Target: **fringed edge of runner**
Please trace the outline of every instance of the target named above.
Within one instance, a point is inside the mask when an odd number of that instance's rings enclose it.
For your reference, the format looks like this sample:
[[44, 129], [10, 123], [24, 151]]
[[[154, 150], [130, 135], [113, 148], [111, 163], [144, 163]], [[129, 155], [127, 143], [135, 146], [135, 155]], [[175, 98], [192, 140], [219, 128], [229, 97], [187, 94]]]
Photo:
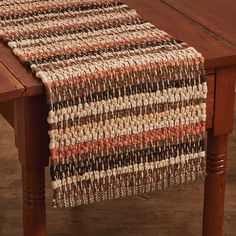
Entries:
[[[134, 172], [114, 175], [108, 176], [108, 175], [92, 180], [85, 177], [76, 177], [68, 179], [66, 183], [71, 182], [71, 185], [66, 184], [65, 186], [54, 189], [54, 193], [53, 208], [64, 208], [83, 205], [90, 204], [107, 200], [116, 199], [145, 193], [163, 189], [170, 187], [177, 186], [184, 183], [199, 181], [203, 180], [206, 175], [205, 152], [188, 155], [184, 155], [179, 158], [179, 162], [171, 160], [164, 160], [162, 164], [160, 161], [157, 167], [157, 163], [147, 163], [148, 167], [143, 164], [143, 170]], [[170, 164], [165, 166], [164, 161]]]

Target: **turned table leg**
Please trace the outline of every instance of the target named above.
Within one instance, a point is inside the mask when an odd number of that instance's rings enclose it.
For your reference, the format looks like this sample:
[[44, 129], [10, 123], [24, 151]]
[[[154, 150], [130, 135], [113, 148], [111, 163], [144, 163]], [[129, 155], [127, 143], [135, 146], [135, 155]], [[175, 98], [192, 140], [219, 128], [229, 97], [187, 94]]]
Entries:
[[228, 135], [232, 132], [233, 126], [233, 120], [235, 88], [236, 70], [236, 66], [230, 66], [228, 67], [217, 68], [216, 72], [215, 85], [214, 117], [212, 129], [208, 130], [207, 151], [207, 175], [205, 181], [204, 209], [203, 218], [203, 236], [223, 236], [224, 207], [225, 186], [226, 180], [226, 161], [228, 141]]
[[213, 135], [212, 131], [209, 131], [208, 134], [207, 160], [207, 174], [205, 182], [205, 198], [204, 203], [203, 226], [203, 236], [222, 236], [223, 234], [224, 208], [225, 185], [226, 179], [226, 161], [227, 151], [228, 135], [216, 136]]
[[48, 165], [48, 159], [49, 155], [48, 150], [48, 141], [46, 115], [47, 117], [46, 102], [43, 96], [41, 97], [34, 97], [24, 98], [15, 102], [15, 130], [17, 145], [19, 152], [19, 159], [21, 163], [22, 169], [23, 206], [23, 224], [24, 236], [46, 236], [46, 219], [45, 196], [45, 172], [44, 168]]
[[45, 180], [44, 172], [44, 168], [35, 169], [22, 167], [23, 202], [23, 221], [24, 235], [26, 236], [33, 235], [38, 236], [42, 236], [46, 235], [46, 219], [45, 196], [45, 188], [44, 184]]

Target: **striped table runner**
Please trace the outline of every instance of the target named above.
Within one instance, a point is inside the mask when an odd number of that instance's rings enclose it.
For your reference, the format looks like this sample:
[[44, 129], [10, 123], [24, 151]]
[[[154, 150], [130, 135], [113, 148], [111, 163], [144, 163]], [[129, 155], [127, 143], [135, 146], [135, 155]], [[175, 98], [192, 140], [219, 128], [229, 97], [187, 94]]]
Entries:
[[116, 0], [0, 0], [0, 39], [6, 43], [25, 66], [31, 70], [45, 85], [49, 111], [48, 116], [50, 143], [51, 174], [53, 191], [53, 207], [70, 207], [149, 192], [201, 179], [205, 174], [205, 132], [207, 87], [204, 75], [204, 59], [194, 48], [158, 29], [150, 23], [145, 21], [133, 10], [126, 5]]

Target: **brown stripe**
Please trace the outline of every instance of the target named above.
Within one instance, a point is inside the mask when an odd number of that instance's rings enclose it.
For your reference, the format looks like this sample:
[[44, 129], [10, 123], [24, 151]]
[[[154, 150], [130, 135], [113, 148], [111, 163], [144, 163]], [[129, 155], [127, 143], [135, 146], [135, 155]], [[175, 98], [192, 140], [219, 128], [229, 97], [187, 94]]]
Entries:
[[[203, 73], [195, 68], [189, 68], [191, 75], [185, 73], [187, 72], [178, 67], [173, 67], [173, 74], [171, 75], [167, 67], [162, 68], [162, 74], [159, 68], [155, 71], [151, 71], [147, 68], [144, 67], [143, 70], [137, 71], [137, 70], [129, 72], [126, 70], [122, 70], [122, 68], [116, 72], [114, 71], [110, 77], [108, 78], [109, 73], [105, 73], [97, 78], [78, 83], [76, 78], [73, 78], [66, 80], [58, 82], [54, 82], [48, 86], [50, 86], [50, 89], [48, 92], [48, 99], [49, 103], [57, 104], [57, 103], [68, 100], [76, 99], [76, 97], [91, 96], [91, 94], [99, 93], [104, 92], [108, 90], [121, 89], [127, 86], [133, 86], [150, 82], [155, 83], [162, 83], [162, 81], [167, 81], [167, 77], [168, 78], [173, 81], [176, 81], [176, 85], [179, 84], [189, 84], [191, 85], [189, 77], [190, 75], [193, 76], [192, 80], [199, 77]], [[59, 99], [56, 95], [58, 92], [65, 95]], [[204, 82], [204, 77], [201, 77], [199, 83]]]

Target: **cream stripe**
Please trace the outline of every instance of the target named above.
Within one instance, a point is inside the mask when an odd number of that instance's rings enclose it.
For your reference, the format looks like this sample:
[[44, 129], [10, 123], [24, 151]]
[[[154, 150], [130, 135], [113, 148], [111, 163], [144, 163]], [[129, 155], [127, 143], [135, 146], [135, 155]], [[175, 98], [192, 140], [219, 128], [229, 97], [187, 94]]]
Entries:
[[58, 130], [59, 129], [52, 130], [48, 132], [50, 137], [50, 143], [49, 148], [52, 149], [57, 148], [61, 146], [83, 142], [105, 138], [117, 137], [121, 136], [126, 135], [136, 134], [162, 128], [178, 126], [179, 125], [187, 125], [196, 124], [202, 121], [206, 121], [206, 103], [199, 104], [201, 105], [190, 106], [173, 109], [160, 113], [156, 113], [141, 115], [134, 115], [120, 118], [116, 118], [99, 122], [94, 122], [90, 124], [67, 128]]

